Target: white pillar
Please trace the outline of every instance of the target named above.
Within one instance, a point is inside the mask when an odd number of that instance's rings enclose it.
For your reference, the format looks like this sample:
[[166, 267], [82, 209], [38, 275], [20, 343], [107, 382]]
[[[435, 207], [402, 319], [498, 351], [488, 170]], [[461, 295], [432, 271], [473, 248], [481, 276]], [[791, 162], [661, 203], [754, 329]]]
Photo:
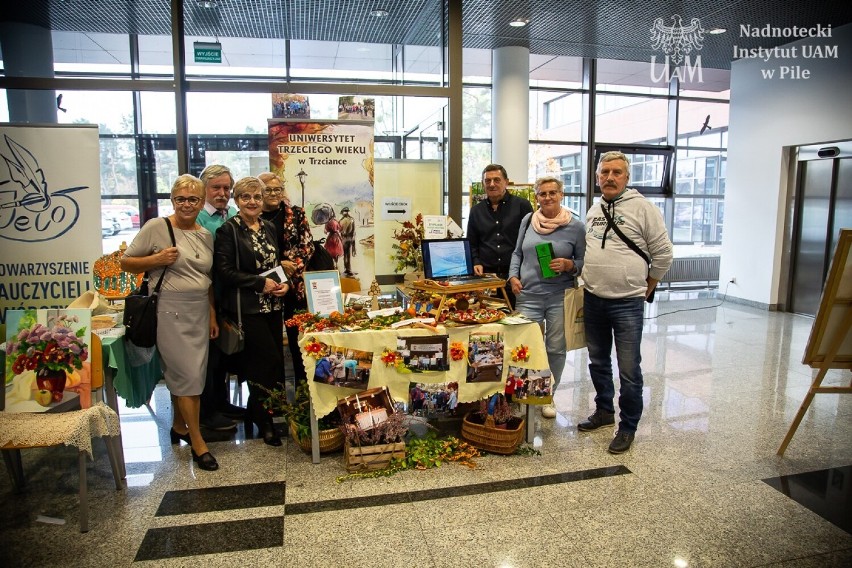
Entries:
[[492, 51], [492, 161], [502, 165], [506, 168], [510, 181], [517, 183], [533, 182], [529, 178], [529, 48], [511, 46], [499, 48]]

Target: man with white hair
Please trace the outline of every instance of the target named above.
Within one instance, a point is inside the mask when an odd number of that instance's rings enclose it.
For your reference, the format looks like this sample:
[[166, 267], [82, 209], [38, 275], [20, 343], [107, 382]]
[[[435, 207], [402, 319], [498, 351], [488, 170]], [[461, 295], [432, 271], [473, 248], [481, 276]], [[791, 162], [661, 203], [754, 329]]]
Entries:
[[582, 276], [585, 284], [584, 303], [585, 332], [589, 354], [589, 370], [596, 392], [596, 410], [587, 420], [578, 424], [578, 430], [588, 432], [615, 423], [614, 384], [611, 354], [614, 342], [617, 357], [620, 381], [618, 430], [608, 449], [613, 454], [624, 453], [631, 447], [643, 409], [643, 381], [640, 352], [645, 301], [652, 301], [654, 289], [672, 264], [673, 250], [660, 210], [636, 190], [627, 187], [630, 175], [628, 158], [621, 152], [607, 152], [601, 156], [596, 173], [602, 196], [601, 200], [590, 208], [586, 220], [586, 248]]

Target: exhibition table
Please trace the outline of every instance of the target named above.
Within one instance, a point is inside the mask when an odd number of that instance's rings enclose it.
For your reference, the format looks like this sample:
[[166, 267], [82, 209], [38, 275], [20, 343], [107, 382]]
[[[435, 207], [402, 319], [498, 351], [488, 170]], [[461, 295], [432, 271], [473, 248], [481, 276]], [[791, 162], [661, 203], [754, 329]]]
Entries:
[[[331, 349], [351, 349], [372, 353], [372, 365], [369, 377], [369, 388], [386, 386], [395, 401], [408, 401], [410, 383], [458, 383], [458, 403], [473, 402], [502, 391], [510, 366], [533, 370], [548, 369], [548, 363], [541, 329], [537, 322], [506, 324], [497, 322], [478, 325], [440, 325], [433, 329], [419, 327], [375, 330], [310, 332], [303, 334], [299, 341], [308, 380], [312, 409], [312, 421], [313, 463], [319, 463], [319, 450], [316, 416], [322, 417], [336, 409], [338, 400], [361, 390], [326, 384], [313, 380], [317, 359], [306, 350], [306, 345], [318, 341]], [[449, 371], [406, 372], [394, 366], [386, 366], [381, 359], [384, 350], [397, 351], [400, 339], [431, 336], [439, 338], [447, 335], [447, 346], [462, 344], [466, 355], [459, 360], [452, 360], [448, 349], [445, 356], [449, 364]], [[471, 334], [497, 335], [502, 343], [503, 361], [499, 380], [468, 382], [468, 351]], [[513, 349], [526, 346], [527, 360], [513, 360]]]

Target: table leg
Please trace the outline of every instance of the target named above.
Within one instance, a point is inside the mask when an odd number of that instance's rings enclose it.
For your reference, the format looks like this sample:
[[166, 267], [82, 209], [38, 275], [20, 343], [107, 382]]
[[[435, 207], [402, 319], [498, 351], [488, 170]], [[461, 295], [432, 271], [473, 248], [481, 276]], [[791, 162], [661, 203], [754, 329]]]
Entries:
[[534, 443], [535, 431], [535, 413], [532, 405], [526, 404], [526, 442], [532, 445]]
[[309, 403], [310, 418], [311, 437], [312, 457], [312, 463], [316, 464], [320, 462], [319, 437], [318, 423], [312, 402]]
[[[104, 379], [103, 390], [106, 403], [119, 417], [120, 423], [120, 415], [118, 401], [118, 397], [114, 387], [114, 370], [104, 365]], [[121, 432], [119, 428], [119, 432], [114, 441], [114, 446], [119, 453], [118, 464], [120, 468], [120, 473], [121, 479], [126, 479], [126, 467], [123, 452], [123, 444]], [[110, 444], [109, 439], [106, 444]]]

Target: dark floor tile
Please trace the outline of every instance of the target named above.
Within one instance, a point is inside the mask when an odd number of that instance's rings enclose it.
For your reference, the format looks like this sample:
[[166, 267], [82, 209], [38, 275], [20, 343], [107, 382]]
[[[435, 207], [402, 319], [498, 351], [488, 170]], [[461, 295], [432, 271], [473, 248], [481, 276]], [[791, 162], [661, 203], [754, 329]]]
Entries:
[[579, 481], [627, 474], [631, 473], [629, 469], [622, 465], [531, 477], [445, 488], [362, 497], [289, 504], [285, 506], [285, 515], [292, 515], [398, 504], [464, 496], [468, 496]]
[[283, 516], [266, 518], [149, 529], [146, 534], [136, 554], [135, 561], [153, 560], [207, 554], [213, 554], [264, 548], [279, 547], [283, 545]]
[[271, 482], [263, 483], [165, 492], [155, 516], [161, 516], [203, 513], [207, 512], [270, 506], [284, 505], [285, 489], [285, 482]]
[[827, 520], [846, 531], [852, 534], [852, 466], [839, 467], [765, 479], [763, 481]]

